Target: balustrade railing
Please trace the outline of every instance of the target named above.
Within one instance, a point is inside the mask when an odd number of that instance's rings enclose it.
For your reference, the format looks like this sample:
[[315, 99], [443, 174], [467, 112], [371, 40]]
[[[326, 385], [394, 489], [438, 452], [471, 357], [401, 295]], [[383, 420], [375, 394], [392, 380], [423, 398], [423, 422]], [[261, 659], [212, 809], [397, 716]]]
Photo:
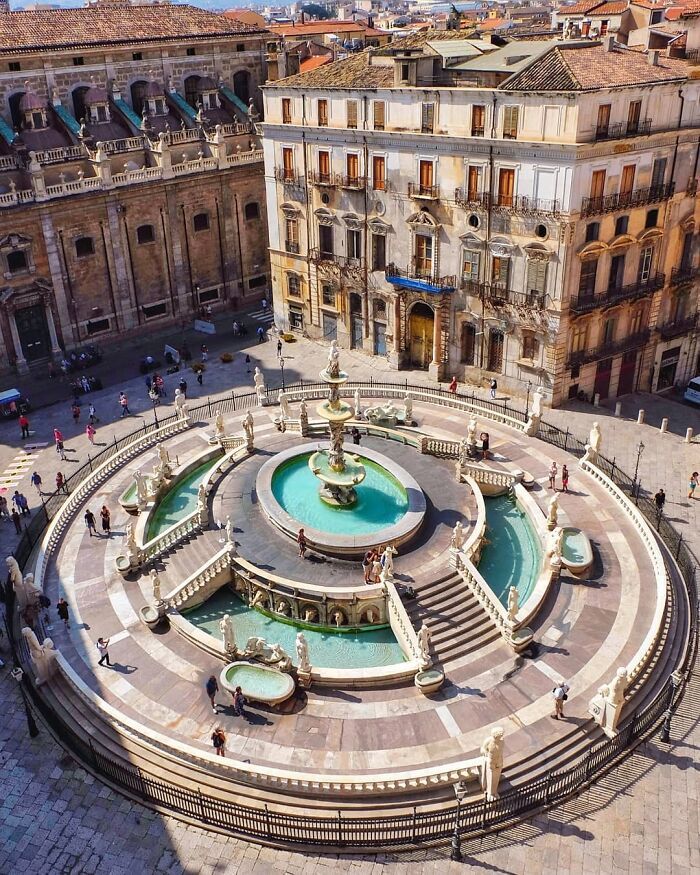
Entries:
[[665, 276], [663, 272], [657, 272], [644, 279], [639, 279], [632, 283], [612, 287], [596, 295], [579, 294], [576, 298], [571, 299], [569, 306], [570, 311], [578, 315], [600, 307], [611, 306], [624, 301], [630, 301], [650, 295], [664, 286]]
[[650, 329], [645, 330], [628, 336], [619, 340], [601, 344], [597, 347], [571, 352], [567, 359], [567, 368], [613, 356], [638, 347], [648, 342], [650, 335]]
[[206, 590], [213, 584], [219, 587], [222, 573], [231, 570], [231, 545], [227, 544], [212, 557], [210, 561], [181, 583], [163, 599], [168, 609], [185, 610], [195, 597], [200, 602], [210, 594]]
[[683, 319], [673, 320], [661, 323], [657, 323], [656, 329], [662, 338], [666, 339], [670, 339], [681, 336], [694, 330], [698, 321], [698, 314], [697, 313]]
[[583, 198], [580, 213], [582, 218], [588, 216], [641, 206], [662, 201], [672, 197], [676, 184], [672, 182], [667, 184], [658, 185], [642, 189], [635, 189], [628, 192], [621, 192], [607, 196], [591, 197]]
[[79, 159], [83, 158], [87, 158], [89, 153], [85, 147], [81, 145], [73, 145], [44, 150], [35, 152], [35, 158], [41, 164], [50, 164]]

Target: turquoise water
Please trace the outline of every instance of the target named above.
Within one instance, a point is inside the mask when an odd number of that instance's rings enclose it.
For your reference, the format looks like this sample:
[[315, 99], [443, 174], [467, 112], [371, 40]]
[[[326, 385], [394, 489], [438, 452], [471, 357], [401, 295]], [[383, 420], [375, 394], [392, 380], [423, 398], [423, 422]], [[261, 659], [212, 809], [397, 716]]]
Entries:
[[580, 563], [584, 561], [587, 539], [585, 534], [575, 529], [565, 527], [563, 531], [562, 550], [562, 555], [564, 559], [574, 563]]
[[510, 586], [515, 585], [520, 595], [520, 605], [523, 605], [532, 590], [541, 570], [542, 552], [538, 537], [525, 513], [507, 496], [485, 498], [487, 526], [486, 538], [489, 543], [483, 549], [478, 567], [480, 572], [503, 605], [507, 607], [507, 597]]
[[147, 540], [150, 540], [195, 511], [197, 506], [197, 494], [199, 486], [215, 463], [210, 461], [198, 467], [185, 477], [173, 488], [167, 493], [156, 509], [149, 522]]
[[271, 672], [252, 665], [237, 665], [231, 667], [226, 673], [226, 679], [233, 688], [238, 684], [242, 687], [244, 694], [254, 697], [254, 693], [259, 693], [266, 697], [278, 697], [289, 691], [288, 677], [277, 672]]
[[[369, 668], [405, 662], [404, 654], [389, 627], [364, 632], [322, 632], [304, 628], [304, 634], [308, 644], [311, 666], [330, 668]], [[225, 613], [232, 615], [234, 632], [238, 646], [242, 647], [250, 636], [263, 637], [270, 644], [278, 642], [297, 664], [295, 642], [299, 627], [272, 619], [249, 607], [226, 586], [200, 606], [185, 613], [187, 620], [200, 629], [220, 638], [219, 622]]]
[[366, 469], [366, 479], [356, 488], [357, 500], [351, 507], [334, 507], [323, 502], [318, 495], [320, 483], [308, 467], [310, 452], [296, 457], [281, 465], [274, 473], [272, 479], [272, 491], [276, 500], [287, 513], [303, 525], [333, 534], [358, 535], [374, 532], [397, 523], [406, 513], [408, 506], [408, 498], [405, 488], [386, 469], [365, 458], [360, 458]]

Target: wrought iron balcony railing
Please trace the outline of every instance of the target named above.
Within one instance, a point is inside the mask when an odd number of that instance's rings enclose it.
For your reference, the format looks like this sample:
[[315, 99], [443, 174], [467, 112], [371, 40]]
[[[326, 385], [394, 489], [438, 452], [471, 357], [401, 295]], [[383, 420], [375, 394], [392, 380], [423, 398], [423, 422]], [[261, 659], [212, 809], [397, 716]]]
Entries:
[[362, 257], [351, 257], [344, 255], [321, 250], [318, 248], [314, 248], [309, 251], [309, 258], [314, 262], [318, 263], [322, 262], [337, 265], [340, 269], [355, 268], [363, 268], [365, 259]]
[[641, 189], [635, 189], [629, 192], [616, 194], [607, 196], [583, 198], [580, 215], [583, 217], [625, 209], [637, 207], [666, 200], [673, 195], [676, 184], [672, 182], [667, 184]]
[[338, 187], [342, 182], [342, 177], [338, 174], [329, 172], [309, 171], [308, 176], [309, 182], [315, 185], [326, 187]]
[[638, 347], [649, 341], [650, 333], [648, 328], [642, 331], [619, 340], [605, 343], [597, 347], [568, 353], [566, 367], [570, 368], [617, 355]]
[[597, 295], [580, 294], [577, 298], [570, 300], [569, 309], [572, 314], [579, 315], [589, 312], [600, 307], [608, 307], [626, 301], [630, 301], [649, 295], [663, 287], [666, 276], [662, 272], [657, 272], [644, 281], [640, 280], [629, 284], [610, 288]]
[[414, 266], [406, 268], [400, 268], [393, 264], [389, 264], [385, 269], [385, 278], [389, 283], [410, 287], [415, 284], [416, 288], [422, 287], [426, 290], [453, 291], [456, 287], [456, 279], [455, 275], [441, 276], [434, 270], [424, 271]]
[[672, 268], [669, 283], [670, 287], [675, 287], [690, 283], [700, 275], [700, 268], [696, 267], [681, 267], [679, 268]]
[[295, 173], [294, 168], [276, 167], [274, 173], [275, 179], [289, 186], [303, 186], [304, 182], [302, 177]]
[[473, 280], [467, 276], [462, 276], [461, 288], [468, 294], [481, 298], [497, 307], [507, 305], [519, 306], [531, 309], [543, 309], [545, 305], [545, 293], [538, 290], [532, 290], [524, 292], [519, 292], [496, 283], [484, 283]]
[[539, 215], [557, 215], [560, 211], [560, 202], [555, 199], [540, 199], [517, 195], [490, 194], [485, 192], [475, 192], [462, 188], [456, 188], [455, 193], [455, 202], [464, 208], [470, 210], [488, 209], [490, 205], [496, 212], [506, 212], [518, 214]]
[[408, 186], [408, 196], [414, 198], [429, 200], [439, 200], [440, 196], [440, 189], [438, 185], [426, 185], [419, 183], [410, 182]]
[[344, 175], [341, 180], [341, 187], [345, 189], [360, 191], [366, 188], [367, 181], [366, 177], [360, 176], [352, 176]]
[[286, 252], [293, 254], [299, 254], [300, 250], [299, 242], [294, 242], [287, 240], [285, 243], [285, 248]]
[[623, 122], [605, 125], [596, 128], [594, 138], [595, 141], [599, 141], [615, 139], [619, 139], [650, 134], [652, 127], [652, 118], [641, 119], [637, 122]]
[[697, 313], [683, 319], [664, 322], [656, 325], [656, 330], [664, 340], [681, 336], [694, 330], [697, 324], [698, 318]]
[[489, 197], [487, 193], [481, 192], [476, 192], [463, 188], [455, 188], [455, 202], [460, 206], [469, 210], [480, 210], [487, 209], [489, 204]]

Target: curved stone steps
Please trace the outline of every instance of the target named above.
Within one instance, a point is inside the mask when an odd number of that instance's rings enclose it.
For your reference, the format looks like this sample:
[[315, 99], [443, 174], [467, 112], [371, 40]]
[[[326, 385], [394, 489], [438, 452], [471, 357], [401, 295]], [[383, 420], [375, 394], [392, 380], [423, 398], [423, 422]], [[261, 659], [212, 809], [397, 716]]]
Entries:
[[219, 532], [214, 530], [205, 530], [173, 548], [168, 554], [156, 563], [164, 570], [159, 571], [163, 593], [169, 592], [199, 570], [204, 565], [223, 547], [219, 542]]

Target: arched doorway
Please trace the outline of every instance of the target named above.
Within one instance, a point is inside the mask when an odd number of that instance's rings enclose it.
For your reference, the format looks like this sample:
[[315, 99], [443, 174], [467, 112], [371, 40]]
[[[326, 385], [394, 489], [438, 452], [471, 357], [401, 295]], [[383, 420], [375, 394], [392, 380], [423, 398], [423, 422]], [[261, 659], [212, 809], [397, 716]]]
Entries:
[[23, 115], [19, 106], [25, 92], [21, 91], [14, 94], [8, 100], [13, 126], [14, 129], [19, 131], [23, 125]]
[[351, 326], [350, 327], [350, 344], [351, 348], [362, 348], [363, 342], [362, 300], [359, 294], [352, 292], [349, 297]]
[[198, 96], [198, 88], [200, 77], [199, 75], [191, 75], [185, 79], [184, 85], [185, 87], [185, 98], [188, 104], [194, 108], [197, 108]]
[[144, 79], [133, 82], [130, 88], [132, 107], [136, 115], [140, 116], [142, 115], [145, 98], [147, 83]]
[[81, 86], [76, 88], [72, 92], [72, 98], [74, 110], [74, 115], [77, 121], [82, 121], [86, 116], [86, 108], [84, 100], [85, 95], [89, 89], [87, 86]]
[[419, 301], [411, 310], [409, 322], [410, 356], [411, 366], [427, 370], [433, 358], [433, 345], [434, 311], [427, 305]]
[[235, 95], [247, 106], [250, 98], [250, 74], [246, 71], [239, 71], [234, 74], [233, 81]]

